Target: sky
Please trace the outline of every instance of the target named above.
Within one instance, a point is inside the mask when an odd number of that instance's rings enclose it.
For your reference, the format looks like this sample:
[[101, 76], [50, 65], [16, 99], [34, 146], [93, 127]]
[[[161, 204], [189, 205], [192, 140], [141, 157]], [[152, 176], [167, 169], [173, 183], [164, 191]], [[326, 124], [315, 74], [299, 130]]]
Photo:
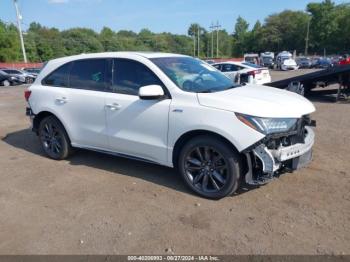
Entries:
[[[169, 32], [179, 34], [186, 34], [190, 24], [195, 22], [200, 24], [208, 30], [212, 22], [217, 22], [230, 33], [232, 33], [237, 16], [241, 16], [248, 21], [251, 27], [258, 20], [263, 21], [268, 15], [282, 11], [286, 9], [295, 10], [305, 10], [307, 3], [311, 2], [322, 2], [320, 0], [211, 0], [18, 0], [19, 5], [22, 16], [23, 29], [25, 30], [30, 23], [34, 21], [48, 27], [55, 27], [59, 29], [68, 29], [74, 27], [85, 27], [100, 31], [105, 25], [116, 31], [121, 30], [132, 30], [138, 33], [142, 28], [147, 28], [154, 32]], [[0, 20], [7, 22], [15, 22], [16, 17], [13, 0], [0, 0]], [[350, 0], [336, 0], [333, 2], [340, 3], [347, 2]]]

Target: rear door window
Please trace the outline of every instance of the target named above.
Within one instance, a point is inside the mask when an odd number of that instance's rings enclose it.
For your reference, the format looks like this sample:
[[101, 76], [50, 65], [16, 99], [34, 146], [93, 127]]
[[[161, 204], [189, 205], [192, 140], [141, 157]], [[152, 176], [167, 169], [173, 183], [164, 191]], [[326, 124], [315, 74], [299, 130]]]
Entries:
[[83, 60], [78, 60], [74, 62], [70, 71], [69, 82], [69, 87], [71, 88], [88, 90], [101, 91], [106, 91], [108, 79], [108, 72], [107, 74], [108, 66], [108, 59], [85, 59]]
[[222, 68], [222, 72], [229, 72], [238, 71], [239, 69], [238, 67], [232, 64], [223, 64]]

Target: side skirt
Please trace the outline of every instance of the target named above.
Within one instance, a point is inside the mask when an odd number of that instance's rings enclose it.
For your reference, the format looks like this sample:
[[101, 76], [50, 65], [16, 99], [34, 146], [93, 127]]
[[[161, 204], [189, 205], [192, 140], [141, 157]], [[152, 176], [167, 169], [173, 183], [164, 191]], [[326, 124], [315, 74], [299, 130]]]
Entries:
[[111, 151], [94, 148], [87, 147], [76, 145], [72, 145], [72, 146], [77, 148], [84, 149], [100, 153], [102, 153], [114, 156], [125, 158], [129, 159], [143, 162], [153, 164], [164, 166], [163, 164], [157, 162], [142, 158], [129, 155], [115, 152]]

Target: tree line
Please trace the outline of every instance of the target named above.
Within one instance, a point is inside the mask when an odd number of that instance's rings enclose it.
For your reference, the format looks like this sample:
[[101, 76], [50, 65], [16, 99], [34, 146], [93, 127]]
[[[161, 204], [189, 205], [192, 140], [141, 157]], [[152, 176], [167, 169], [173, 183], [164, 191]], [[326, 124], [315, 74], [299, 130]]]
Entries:
[[[123, 30], [116, 32], [106, 26], [99, 32], [85, 28], [74, 28], [61, 31], [55, 28], [49, 28], [33, 22], [24, 34], [25, 47], [29, 61], [34, 62], [41, 62], [59, 57], [83, 53], [111, 51], [154, 51], [178, 53], [197, 56], [202, 58], [216, 56], [217, 44], [216, 39], [217, 35], [219, 39], [218, 57], [242, 57], [245, 52], [258, 53], [266, 51], [278, 52], [284, 50], [295, 51], [299, 54], [305, 52], [306, 37], [308, 40], [308, 48], [309, 54], [324, 54], [335, 54], [350, 53], [350, 3], [336, 4], [330, 0], [325, 0], [320, 3], [309, 3], [306, 7], [306, 12], [288, 10], [268, 16], [262, 23], [258, 21], [251, 27], [243, 17], [238, 17], [231, 33], [224, 30], [210, 31], [198, 24], [194, 23], [189, 26], [188, 35], [181, 35], [169, 33], [155, 33], [147, 29], [143, 29], [138, 33], [131, 31]], [[22, 61], [22, 57], [17, 28], [14, 24], [10, 24], [0, 21], [0, 62], [7, 62]], [[198, 49], [198, 33], [200, 40]]]

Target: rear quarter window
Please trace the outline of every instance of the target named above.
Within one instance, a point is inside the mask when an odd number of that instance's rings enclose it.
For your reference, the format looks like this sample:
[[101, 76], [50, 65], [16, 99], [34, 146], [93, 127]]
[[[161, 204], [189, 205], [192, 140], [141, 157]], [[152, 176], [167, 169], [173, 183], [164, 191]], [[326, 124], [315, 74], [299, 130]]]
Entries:
[[68, 78], [69, 72], [71, 65], [71, 63], [68, 63], [61, 66], [55, 70], [42, 80], [42, 85], [48, 86], [63, 87], [68, 87]]

